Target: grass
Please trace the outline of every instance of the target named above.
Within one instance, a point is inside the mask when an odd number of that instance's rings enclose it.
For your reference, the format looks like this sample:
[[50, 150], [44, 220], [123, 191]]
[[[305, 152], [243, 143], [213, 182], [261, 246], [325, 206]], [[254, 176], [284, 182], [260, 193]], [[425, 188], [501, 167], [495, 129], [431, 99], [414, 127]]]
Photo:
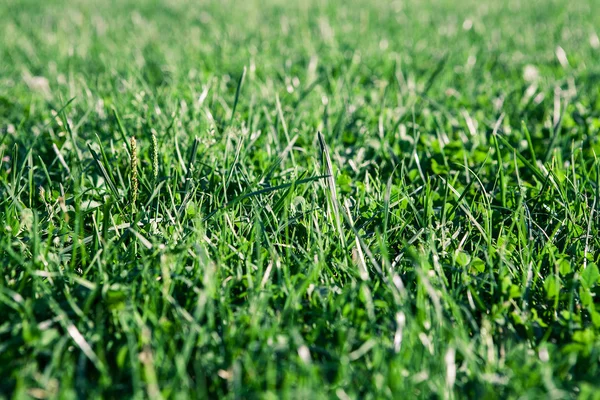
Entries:
[[0, 5], [0, 373], [0, 398], [134, 397], [139, 398], [596, 398], [600, 385], [600, 276], [599, 268], [600, 146], [600, 11], [596, 1], [333, 1], [121, 1], [7, 0]]

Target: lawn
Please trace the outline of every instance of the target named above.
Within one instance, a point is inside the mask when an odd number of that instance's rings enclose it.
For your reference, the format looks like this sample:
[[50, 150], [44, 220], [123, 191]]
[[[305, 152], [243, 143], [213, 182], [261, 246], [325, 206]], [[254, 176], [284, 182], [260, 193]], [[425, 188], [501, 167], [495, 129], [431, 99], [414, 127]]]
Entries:
[[597, 398], [600, 388], [600, 81], [600, 4], [597, 0], [545, 1], [228, 0], [218, 1], [164, 0], [3, 0], [0, 13], [0, 398], [340, 398]]

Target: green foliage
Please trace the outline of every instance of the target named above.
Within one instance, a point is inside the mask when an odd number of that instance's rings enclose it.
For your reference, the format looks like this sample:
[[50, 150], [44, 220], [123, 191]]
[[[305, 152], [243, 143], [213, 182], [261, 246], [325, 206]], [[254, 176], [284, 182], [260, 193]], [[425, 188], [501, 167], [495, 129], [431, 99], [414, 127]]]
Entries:
[[0, 323], [0, 397], [299, 398], [594, 398], [600, 387], [600, 295], [599, 248], [600, 168], [599, 15], [596, 1], [327, 1], [121, 1], [7, 0], [0, 5]]

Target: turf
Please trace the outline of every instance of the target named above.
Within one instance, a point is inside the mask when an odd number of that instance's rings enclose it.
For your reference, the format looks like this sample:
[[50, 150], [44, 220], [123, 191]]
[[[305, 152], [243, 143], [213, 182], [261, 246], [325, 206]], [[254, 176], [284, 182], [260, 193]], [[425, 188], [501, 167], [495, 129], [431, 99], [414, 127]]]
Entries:
[[147, 398], [594, 398], [600, 389], [600, 276], [599, 268], [600, 146], [600, 4], [595, 0], [547, 1], [365, 1], [162, 1], [4, 0], [0, 6], [0, 389], [5, 398]]

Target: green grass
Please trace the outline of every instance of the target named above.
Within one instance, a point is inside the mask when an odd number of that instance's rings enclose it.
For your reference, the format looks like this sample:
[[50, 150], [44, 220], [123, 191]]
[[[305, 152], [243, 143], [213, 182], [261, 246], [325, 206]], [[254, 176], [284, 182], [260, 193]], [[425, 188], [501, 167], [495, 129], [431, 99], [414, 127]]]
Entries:
[[128, 1], [5, 0], [0, 6], [0, 395], [11, 398], [186, 398], [597, 398], [600, 387], [600, 159], [600, 5], [596, 0], [546, 1], [283, 1]]

